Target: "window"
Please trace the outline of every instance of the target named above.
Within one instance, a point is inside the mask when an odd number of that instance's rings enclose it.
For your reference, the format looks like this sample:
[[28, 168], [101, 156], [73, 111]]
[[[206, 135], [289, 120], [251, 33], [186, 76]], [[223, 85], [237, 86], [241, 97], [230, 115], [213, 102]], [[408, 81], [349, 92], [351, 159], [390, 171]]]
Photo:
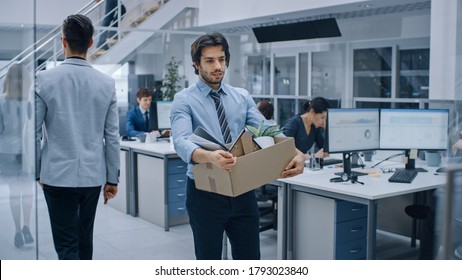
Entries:
[[399, 67], [400, 65], [399, 74], [400, 78], [399, 83], [399, 90], [397, 94], [398, 98], [429, 98], [429, 49], [413, 49], [411, 50], [401, 50], [399, 53]]
[[353, 97], [366, 97], [387, 98], [391, 98], [392, 90], [392, 47], [385, 47], [383, 48], [374, 48], [354, 50], [353, 65], [354, 70], [353, 79]]
[[295, 95], [295, 69], [296, 59], [293, 55], [292, 57], [274, 57], [274, 95]]

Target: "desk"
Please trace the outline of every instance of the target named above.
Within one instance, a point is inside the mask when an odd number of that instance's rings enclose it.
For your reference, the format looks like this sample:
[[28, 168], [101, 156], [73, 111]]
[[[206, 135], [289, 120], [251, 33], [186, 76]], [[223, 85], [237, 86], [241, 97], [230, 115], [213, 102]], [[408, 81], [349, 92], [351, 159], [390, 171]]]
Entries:
[[[282, 225], [278, 235], [278, 240], [286, 238], [287, 242], [278, 244], [278, 256], [284, 259], [295, 259], [306, 255], [298, 253], [310, 251], [309, 244], [325, 245], [324, 251], [326, 255], [314, 255], [309, 258], [320, 259], [335, 258], [335, 242], [338, 237], [335, 233], [336, 208], [336, 202], [341, 201], [356, 203], [367, 206], [366, 215], [367, 224], [366, 239], [366, 259], [375, 259], [377, 215], [377, 201], [380, 199], [434, 189], [444, 184], [446, 180], [445, 176], [433, 175], [436, 168], [426, 167], [429, 172], [419, 173], [411, 184], [389, 183], [388, 179], [392, 174], [380, 174], [380, 177], [362, 176], [358, 179], [365, 185], [348, 182], [332, 183], [328, 180], [336, 175], [332, 173], [340, 171], [330, 168], [317, 171], [311, 171], [306, 168], [304, 173], [291, 178], [277, 180], [285, 186], [287, 190], [280, 190], [278, 199]], [[318, 227], [318, 222], [325, 226], [328, 231], [321, 235], [317, 234], [310, 235], [308, 230], [302, 237], [297, 235], [300, 231], [308, 228], [313, 229], [313, 222]], [[317, 212], [311, 212], [313, 208]]]
[[132, 214], [135, 210], [130, 208], [134, 206], [132, 196], [134, 195], [133, 191], [131, 178], [132, 178], [131, 172], [130, 157], [130, 147], [137, 142], [121, 141], [120, 160], [120, 171], [118, 188], [118, 192], [116, 196], [112, 199], [108, 200], [108, 205], [120, 211], [125, 214]]
[[127, 175], [127, 190], [128, 212], [133, 216], [138, 216], [162, 227], [168, 232], [170, 226], [181, 224], [188, 223], [188, 218], [185, 207], [186, 193], [186, 173], [187, 165], [178, 157], [170, 142], [159, 141], [154, 143], [124, 142], [121, 146], [121, 158], [128, 156], [127, 167], [121, 170], [121, 179], [124, 171]]

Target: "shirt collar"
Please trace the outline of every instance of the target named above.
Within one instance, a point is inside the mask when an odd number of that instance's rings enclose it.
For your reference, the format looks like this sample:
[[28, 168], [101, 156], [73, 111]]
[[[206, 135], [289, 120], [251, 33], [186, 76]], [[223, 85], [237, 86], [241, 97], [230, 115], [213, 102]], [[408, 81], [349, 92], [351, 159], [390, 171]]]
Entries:
[[[205, 97], [209, 95], [211, 91], [216, 91], [209, 86], [203, 81], [199, 78], [196, 83], [197, 86], [201, 92], [204, 96]], [[218, 91], [216, 92], [220, 92], [221, 90], [221, 93], [226, 95], [227, 94], [225, 89], [226, 85], [222, 82]]]
[[145, 112], [149, 111], [148, 110], [144, 110], [140, 105], [138, 106], [143, 116], [144, 116]]
[[85, 58], [77, 56], [68, 56], [70, 57], [66, 57], [66, 59], [76, 59], [87, 60]]

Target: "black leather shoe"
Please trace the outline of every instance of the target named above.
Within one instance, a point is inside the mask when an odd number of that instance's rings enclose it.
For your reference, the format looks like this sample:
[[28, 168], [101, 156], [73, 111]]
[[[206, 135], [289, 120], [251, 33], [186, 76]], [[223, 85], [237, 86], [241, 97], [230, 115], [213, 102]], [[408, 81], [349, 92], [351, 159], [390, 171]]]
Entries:
[[24, 240], [26, 244], [29, 244], [34, 242], [34, 240], [30, 231], [28, 227], [27, 226], [23, 226], [22, 233], [24, 237]]

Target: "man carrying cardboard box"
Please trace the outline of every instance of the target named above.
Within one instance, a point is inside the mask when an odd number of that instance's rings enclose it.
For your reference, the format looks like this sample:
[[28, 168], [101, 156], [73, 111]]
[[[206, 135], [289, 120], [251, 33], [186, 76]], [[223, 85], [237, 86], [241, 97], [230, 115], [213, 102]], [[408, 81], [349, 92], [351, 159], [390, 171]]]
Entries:
[[[197, 39], [191, 46], [191, 53], [194, 70], [200, 77], [195, 84], [177, 93], [174, 98], [171, 113], [172, 134], [176, 152], [185, 162], [189, 163], [187, 174], [188, 178], [186, 205], [194, 238], [196, 259], [221, 259], [223, 234], [225, 232], [230, 240], [233, 259], [260, 259], [259, 232], [259, 212], [254, 192], [250, 191], [234, 197], [227, 196], [217, 193], [204, 191], [197, 188], [192, 169], [193, 164], [206, 163], [225, 171], [232, 172], [237, 160], [231, 153], [222, 150], [210, 151], [203, 149], [188, 139], [195, 129], [201, 126], [216, 138], [227, 144], [238, 137], [245, 125], [257, 126], [264, 118], [258, 110], [252, 98], [246, 90], [241, 88], [236, 88], [222, 82], [226, 69], [229, 64], [230, 56], [228, 43], [225, 37], [219, 33], [215, 33], [208, 35], [204, 35]], [[280, 175], [282, 178], [294, 176], [303, 172], [304, 162], [304, 156], [299, 150]]]

